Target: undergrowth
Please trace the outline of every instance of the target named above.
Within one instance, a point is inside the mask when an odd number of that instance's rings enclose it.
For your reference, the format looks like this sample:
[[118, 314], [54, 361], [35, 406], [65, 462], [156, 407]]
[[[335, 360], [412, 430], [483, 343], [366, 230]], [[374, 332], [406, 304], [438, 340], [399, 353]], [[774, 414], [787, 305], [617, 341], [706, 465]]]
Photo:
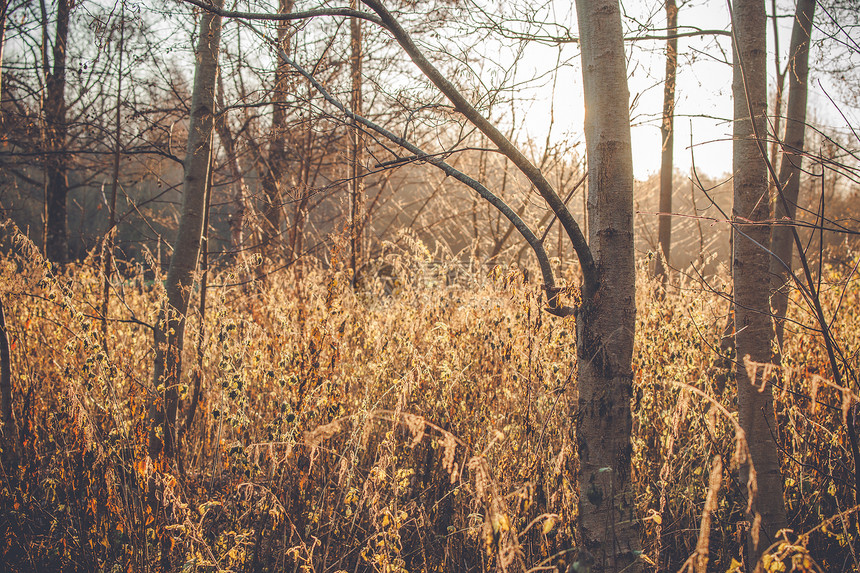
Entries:
[[[0, 263], [0, 291], [12, 343], [13, 403], [18, 433], [3, 443], [0, 503], [0, 560], [8, 571], [153, 571], [168, 563], [176, 571], [565, 571], [576, 555], [577, 461], [573, 436], [576, 380], [574, 319], [544, 314], [539, 288], [514, 267], [454, 275], [419, 253], [389, 255], [385, 274], [354, 291], [345, 271], [308, 264], [275, 274], [262, 283], [247, 283], [254, 270], [237, 263], [210, 276], [209, 304], [202, 322], [194, 292], [186, 336], [182, 396], [186, 411], [199, 376], [200, 404], [181, 438], [181, 465], [146, 458], [146, 406], [151, 398], [152, 324], [156, 320], [162, 277], [147, 264], [131, 268], [113, 284], [106, 345], [100, 335], [101, 278], [92, 260], [56, 273], [22, 240]], [[706, 543], [711, 571], [742, 570], [746, 487], [738, 483], [734, 383], [730, 358], [719, 354], [728, 306], [718, 287], [690, 283], [660, 299], [642, 271], [639, 279], [634, 411], [634, 469], [646, 569], [677, 570]], [[801, 570], [841, 570], [855, 565], [850, 461], [843, 421], [852, 396], [828, 383], [828, 365], [814, 333], [795, 327], [787, 332], [785, 371], [778, 372], [777, 425], [792, 530], [775, 550]], [[835, 328], [849, 353], [858, 350], [860, 289], [854, 280], [846, 289]], [[822, 295], [828, 312], [835, 312], [842, 291], [835, 287]], [[827, 280], [838, 286], [842, 275], [830, 268]], [[147, 511], [156, 493], [160, 516]]]

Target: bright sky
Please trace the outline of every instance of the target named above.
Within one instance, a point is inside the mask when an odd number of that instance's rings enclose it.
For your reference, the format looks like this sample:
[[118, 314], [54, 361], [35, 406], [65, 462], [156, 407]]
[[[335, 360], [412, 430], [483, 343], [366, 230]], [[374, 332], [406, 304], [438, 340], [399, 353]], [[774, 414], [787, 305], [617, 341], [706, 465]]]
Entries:
[[[717, 177], [730, 174], [732, 166], [731, 144], [732, 80], [730, 37], [706, 37], [679, 38], [679, 64], [676, 88], [675, 148], [675, 168], [689, 173], [694, 162], [701, 173]], [[661, 148], [660, 121], [665, 70], [665, 40], [628, 42], [627, 47], [635, 177], [641, 180], [659, 172]], [[558, 47], [531, 42], [526, 46], [517, 79], [521, 81], [546, 74], [559, 59], [567, 63], [559, 72], [556, 84], [553, 113], [555, 122], [551, 139], [558, 141], [565, 136], [575, 139], [581, 138], [583, 121], [582, 85], [578, 45], [569, 44]], [[525, 89], [517, 96], [532, 100], [524, 104], [522, 129], [535, 141], [544, 142], [548, 131], [551, 103], [552, 78], [543, 77], [530, 96]], [[679, 15], [679, 27], [691, 26], [703, 29], [730, 30], [730, 23], [727, 4], [718, 0], [682, 6]], [[645, 23], [649, 12], [658, 15], [650, 20], [652, 27], [665, 27], [665, 15], [661, 0], [626, 1], [627, 16]], [[780, 51], [784, 63], [790, 40], [794, 3], [780, 2]], [[817, 120], [834, 115], [833, 107], [819, 86], [813, 83], [810, 87], [810, 108], [819, 115]], [[576, 34], [575, 16], [566, 8], [560, 19]], [[771, 98], [773, 93], [774, 66], [772, 52], [767, 55]], [[559, 18], [561, 4], [571, 6], [573, 2], [555, 2], [553, 17]], [[772, 24], [768, 21], [768, 49], [773, 49]], [[632, 20], [627, 19], [624, 24], [630, 27]]]
[[[693, 161], [702, 173], [716, 177], [727, 175], [731, 170], [732, 76], [730, 38], [723, 36], [679, 38], [679, 65], [676, 92], [675, 147], [675, 167], [683, 172], [690, 172]], [[542, 144], [546, 139], [551, 116], [554, 120], [551, 137], [553, 141], [582, 140], [583, 104], [579, 49], [578, 44], [546, 45], [537, 42], [525, 42], [514, 80], [509, 77], [498, 83], [517, 84], [514, 95], [521, 103], [516, 113], [520, 131], [517, 136], [521, 141], [527, 138]], [[660, 125], [665, 67], [665, 40], [627, 42], [630, 97], [632, 104], [634, 172], [639, 180], [659, 172], [661, 144]], [[558, 23], [577, 36], [574, 3], [570, 0], [537, 0], [530, 4], [521, 2], [494, 4], [494, 0], [484, 0], [491, 15], [500, 10], [509, 18], [512, 10], [526, 10], [538, 20]], [[727, 3], [723, 0], [680, 0], [679, 26], [723, 30], [730, 28]], [[452, 44], [459, 43], [464, 53], [486, 61], [486, 67], [476, 73], [489, 84], [493, 84], [493, 75], [500, 78], [508, 72], [513, 56], [509, 51], [470, 46], [469, 34], [462, 38], [438, 37], [440, 47], [447, 49]], [[654, 30], [665, 26], [664, 0], [622, 0], [628, 35], [636, 35], [636, 21]], [[828, 122], [844, 130], [845, 123], [816, 82], [810, 85], [810, 113], [815, 121]], [[793, 0], [779, 0], [780, 26], [780, 50], [783, 62], [788, 48], [792, 23]], [[774, 80], [773, 55], [768, 54], [768, 74]], [[853, 122], [858, 111], [839, 104]], [[550, 97], [553, 87], [552, 70], [561, 62], [555, 81], [554, 97]], [[562, 33], [562, 28], [544, 27], [547, 33]], [[773, 46], [772, 29], [768, 23], [769, 46]], [[164, 21], [170, 31], [177, 23]], [[184, 56], [179, 60], [190, 65], [192, 60]], [[816, 19], [825, 17], [818, 11]]]
[[[706, 174], [718, 176], [731, 171], [731, 123], [725, 120], [732, 118], [731, 68], [717, 58], [731, 58], [730, 39], [726, 37], [716, 39], [712, 36], [707, 38], [683, 38], [679, 40], [679, 66], [676, 90], [675, 151], [675, 167], [688, 173], [694, 160], [698, 169]], [[659, 171], [661, 150], [660, 119], [663, 102], [663, 82], [665, 71], [664, 41], [640, 41], [627, 43], [634, 165], [636, 179], [644, 179]], [[578, 45], [566, 45], [561, 48], [561, 59], [570, 63], [560, 70], [556, 87], [553, 114], [555, 122], [552, 139], [559, 139], [565, 135], [575, 138], [581, 137], [583, 121], [582, 84]], [[727, 8], [718, 1], [709, 5], [682, 9], [679, 14], [679, 26], [695, 26], [708, 29], [729, 29]], [[531, 138], [541, 142], [545, 140], [549, 123], [550, 98], [536, 96], [524, 117], [531, 118], [523, 127]], [[559, 48], [530, 43], [522, 66], [533, 70], [524, 72], [539, 75], [559, 59]], [[641, 12], [654, 8], [659, 16], [652, 23], [656, 26], [665, 26], [665, 18], [658, 2], [647, 2], [648, 6], [641, 6]], [[538, 90], [545, 93], [553, 88], [551, 82]], [[574, 18], [571, 25], [573, 32], [577, 31]]]

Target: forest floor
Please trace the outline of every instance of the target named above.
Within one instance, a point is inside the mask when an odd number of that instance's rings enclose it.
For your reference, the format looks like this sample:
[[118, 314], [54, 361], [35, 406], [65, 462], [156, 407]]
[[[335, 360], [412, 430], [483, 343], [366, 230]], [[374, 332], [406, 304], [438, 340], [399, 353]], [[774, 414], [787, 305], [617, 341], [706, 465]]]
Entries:
[[[55, 273], [32, 252], [0, 258], [0, 293], [12, 347], [12, 386], [17, 435], [7, 434], [0, 459], [0, 568], [9, 571], [157, 571], [166, 565], [177, 571], [564, 571], [576, 559], [577, 457], [573, 435], [576, 390], [575, 323], [543, 313], [540, 289], [515, 268], [457, 274], [416, 254], [392, 256], [385, 275], [354, 291], [346, 272], [307, 264], [271, 275], [264, 283], [248, 283], [254, 270], [238, 264], [210, 276], [206, 314], [201, 316], [195, 289], [185, 337], [182, 426], [198, 380], [200, 403], [181, 437], [181, 465], [147, 458], [147, 408], [151, 398], [152, 330], [163, 292], [144, 264], [112, 286], [106, 344], [100, 318], [102, 279], [89, 262]], [[648, 570], [678, 571], [696, 551], [706, 551], [712, 571], [743, 571], [746, 488], [737, 478], [736, 402], [731, 357], [719, 355], [728, 314], [727, 277], [715, 277], [708, 286], [689, 279], [659, 298], [643, 267], [639, 275], [634, 384], [633, 474], [641, 521], [643, 560]], [[800, 570], [840, 571], [857, 567], [857, 527], [845, 423], [854, 394], [830, 383], [827, 361], [816, 333], [789, 322], [784, 350], [785, 368], [773, 372], [786, 502], [792, 530], [772, 549]], [[839, 341], [849, 354], [860, 348], [860, 283], [839, 267], [824, 269], [823, 301]], [[792, 318], [808, 320], [797, 303]]]

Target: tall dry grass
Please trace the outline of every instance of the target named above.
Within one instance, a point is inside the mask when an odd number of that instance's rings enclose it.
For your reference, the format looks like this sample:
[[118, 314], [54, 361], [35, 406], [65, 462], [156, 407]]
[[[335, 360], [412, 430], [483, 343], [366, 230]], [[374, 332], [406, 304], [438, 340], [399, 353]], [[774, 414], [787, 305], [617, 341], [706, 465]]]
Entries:
[[[181, 439], [182, 467], [146, 459], [146, 405], [151, 396], [152, 324], [157, 315], [161, 276], [143, 264], [115, 284], [106, 349], [99, 331], [100, 278], [89, 261], [56, 274], [20, 239], [0, 264], [0, 287], [13, 346], [14, 407], [19, 434], [4, 441], [0, 482], [0, 560], [9, 571], [156, 571], [166, 552], [176, 571], [565, 571], [576, 559], [576, 499], [574, 318], [558, 319], [543, 313], [539, 288], [514, 267], [456, 276], [433, 264], [418, 246], [388, 257], [385, 277], [355, 292], [344, 271], [305, 264], [301, 273], [281, 272], [262, 285], [241, 284], [254, 270], [237, 264], [210, 277], [209, 307], [203, 322], [196, 311], [188, 317], [183, 394], [186, 407], [199, 372], [202, 392], [196, 417]], [[715, 288], [690, 283], [659, 301], [642, 271], [639, 283], [633, 468], [642, 521], [643, 559], [655, 571], [698, 566], [717, 571], [742, 570], [747, 487], [736, 480], [737, 440], [731, 417], [736, 410], [730, 357], [718, 356], [728, 304]], [[795, 327], [788, 334], [785, 371], [779, 373], [777, 429], [792, 529], [772, 551], [800, 568], [834, 570], [855, 566], [856, 523], [851, 512], [851, 462], [842, 420], [852, 395], [829, 384], [826, 362], [815, 334]], [[840, 341], [850, 353], [859, 348], [860, 287], [849, 282], [836, 324]], [[824, 293], [826, 307], [834, 312], [841, 292], [836, 287]], [[838, 286], [843, 276], [831, 268], [825, 278]], [[147, 512], [156, 491], [160, 516]], [[203, 351], [198, 373], [197, 343]]]

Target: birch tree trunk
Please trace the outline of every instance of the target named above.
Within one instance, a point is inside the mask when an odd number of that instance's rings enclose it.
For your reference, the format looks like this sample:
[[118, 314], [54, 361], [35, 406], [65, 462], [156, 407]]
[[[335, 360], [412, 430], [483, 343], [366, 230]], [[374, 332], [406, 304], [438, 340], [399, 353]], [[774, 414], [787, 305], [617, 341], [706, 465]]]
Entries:
[[733, 92], [734, 100], [733, 191], [734, 195], [733, 218], [734, 253], [733, 258], [733, 281], [736, 349], [739, 364], [737, 370], [739, 422], [748, 439], [749, 457], [740, 465], [741, 484], [752, 483], [749, 516], [751, 526], [749, 542], [749, 565], [754, 566], [761, 554], [773, 541], [778, 530], [787, 526], [783, 497], [783, 487], [775, 438], [778, 431], [775, 422], [771, 379], [761, 380], [763, 370], [753, 365], [772, 362], [771, 345], [773, 338], [769, 299], [769, 255], [766, 250], [770, 244], [768, 185], [765, 144], [767, 103], [766, 20], [764, 0], [735, 0], [733, 7], [734, 53]]
[[[166, 458], [175, 454], [175, 433], [182, 351], [184, 338], [185, 318], [201, 245], [205, 214], [206, 192], [214, 118], [215, 88], [218, 69], [218, 56], [221, 32], [221, 17], [205, 11], [200, 18], [199, 42], [196, 51], [196, 64], [184, 175], [182, 213], [166, 282], [167, 299], [161, 310], [155, 330], [155, 353], [153, 379], [161, 398], [150, 406], [151, 434], [149, 444], [150, 456], [155, 458], [162, 452]], [[214, 4], [219, 8], [223, 5], [223, 0], [215, 0]]]
[[578, 342], [578, 385], [579, 391], [576, 439], [580, 461], [578, 544], [590, 553], [591, 571], [636, 571], [642, 568], [637, 558], [640, 544], [630, 477], [632, 419], [631, 415], [633, 338], [635, 325], [635, 269], [633, 235], [633, 175], [626, 62], [618, 0], [577, 0], [576, 5], [582, 52], [582, 63], [586, 113], [585, 121], [588, 167], [588, 195], [589, 245], [595, 260], [599, 286], [590, 303], [583, 306], [577, 318]]
[[[782, 197], [775, 197], [774, 208], [774, 220], [788, 223], [794, 219], [799, 195], [802, 158], [804, 146], [808, 85], [808, 64], [810, 35], [816, 0], [798, 0], [791, 40], [788, 68], [789, 85], [785, 131], [779, 175], [779, 184], [782, 189]], [[785, 315], [787, 311], [789, 288], [789, 275], [792, 264], [794, 242], [791, 229], [777, 224], [772, 231], [772, 247], [773, 257], [770, 262], [770, 270], [773, 282], [771, 303], [775, 320], [775, 330], [780, 352], [782, 347]]]
[[674, 114], [678, 39], [674, 36], [677, 32], [678, 9], [675, 0], [665, 0], [668, 39], [666, 49], [666, 73], [664, 85], [664, 97], [661, 130], [662, 140], [659, 207], [658, 240], [660, 252], [657, 258], [655, 274], [665, 287], [668, 277], [667, 268], [669, 263], [671, 236], [671, 220], [673, 185]]

